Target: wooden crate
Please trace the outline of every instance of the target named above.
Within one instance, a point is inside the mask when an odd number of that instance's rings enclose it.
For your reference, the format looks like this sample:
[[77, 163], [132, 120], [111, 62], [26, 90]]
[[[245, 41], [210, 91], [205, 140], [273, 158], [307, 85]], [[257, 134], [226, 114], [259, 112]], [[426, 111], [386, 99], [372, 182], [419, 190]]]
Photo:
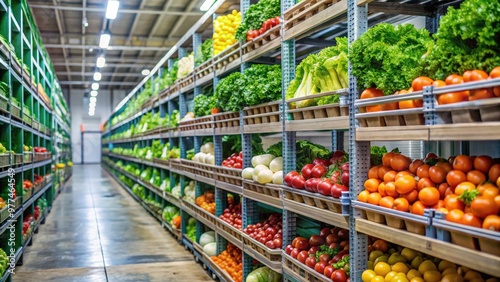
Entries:
[[339, 199], [334, 198], [325, 196], [318, 194], [286, 187], [283, 187], [284, 198], [300, 203], [303, 203], [307, 205], [330, 211], [336, 213], [342, 213], [342, 205]]
[[0, 43], [0, 55], [5, 59], [10, 59], [10, 53], [6, 46], [2, 43]]
[[357, 114], [356, 117], [358, 120], [361, 127], [375, 127], [406, 126], [410, 126], [425, 125], [425, 121], [424, 117], [423, 108], [396, 110], [378, 112], [374, 115], [371, 113], [365, 114], [366, 112], [364, 108], [360, 106], [359, 110], [360, 114]]
[[[10, 214], [8, 210], [8, 206], [6, 206], [0, 210], [0, 223], [2, 223], [10, 217]], [[6, 204], [8, 201], [8, 199], [4, 199], [7, 201]]]
[[227, 70], [232, 66], [236, 67], [240, 65], [241, 52], [240, 43], [238, 42], [231, 46], [226, 49], [220, 53], [213, 57], [214, 65], [216, 74], [217, 73], [221, 73]]
[[21, 120], [21, 111], [19, 107], [17, 105], [11, 104], [10, 110], [13, 117], [19, 120]]
[[491, 98], [482, 100], [464, 102], [453, 104], [436, 106], [435, 109], [438, 114], [439, 123], [446, 124], [471, 123], [488, 122], [495, 122], [500, 121], [500, 98]]
[[300, 263], [300, 262], [289, 255], [283, 252], [283, 267], [285, 271], [291, 272], [302, 279], [302, 281], [319, 282], [331, 282], [331, 279], [317, 272], [313, 269], [309, 268], [304, 264]]
[[214, 69], [213, 60], [209, 59], [197, 67], [195, 69], [195, 79], [197, 83], [200, 82], [204, 82], [209, 80], [213, 78]]
[[23, 155], [23, 161], [25, 164], [28, 163], [32, 163], [33, 161], [33, 153], [29, 152], [31, 153], [26, 153], [26, 151]]
[[280, 107], [281, 101], [275, 101], [255, 106], [247, 107], [243, 109], [244, 117], [243, 115], [244, 124], [247, 125], [255, 124], [276, 123], [280, 123]]
[[218, 232], [221, 231], [225, 233], [233, 241], [232, 243], [240, 248], [244, 247], [243, 246], [243, 232], [228, 224], [220, 219], [216, 219], [216, 227]]
[[24, 189], [24, 193], [22, 199], [23, 203], [27, 202], [33, 195], [33, 188], [25, 190]]
[[310, 18], [324, 10], [328, 7], [335, 3], [340, 2], [339, 0], [304, 0], [286, 11], [285, 10], [283, 18], [284, 20], [284, 29], [287, 30], [300, 24], [306, 20]]
[[21, 165], [23, 162], [23, 154], [14, 154], [11, 156], [13, 157], [12, 162], [14, 165]]
[[159, 94], [159, 98], [162, 99], [166, 98], [173, 95], [178, 94], [180, 89], [178, 84], [177, 81], [165, 89], [160, 92]]
[[25, 113], [23, 113], [23, 117], [22, 119], [24, 124], [25, 124], [31, 127], [32, 125], [32, 117]]
[[254, 180], [246, 180], [246, 178], [243, 182], [243, 192], [244, 196], [252, 199], [258, 201], [268, 204], [275, 207], [282, 208], [282, 191], [281, 186], [273, 184], [267, 184], [263, 185], [253, 181]]
[[282, 26], [278, 25], [268, 30], [263, 34], [245, 43], [242, 47], [243, 56], [251, 52], [256, 50], [274, 40], [280, 38], [281, 27]]
[[241, 169], [237, 169], [220, 166], [213, 166], [213, 173], [214, 171], [213, 177], [214, 177], [216, 181], [230, 184], [241, 187], [243, 182], [241, 175], [242, 170]]
[[280, 266], [282, 259], [282, 252], [281, 248], [273, 249], [271, 249], [267, 247], [263, 244], [252, 238], [248, 235], [244, 233], [243, 234], [243, 239], [242, 237], [245, 247], [245, 248], [249, 248], [258, 253], [273, 263], [278, 263]]
[[221, 113], [213, 115], [214, 119], [215, 127], [216, 134], [227, 133], [238, 133], [241, 131], [240, 124], [240, 116], [239, 112], [223, 112], [225, 113]]
[[178, 79], [179, 87], [182, 89], [188, 88], [192, 88], [194, 85], [194, 74], [195, 73], [191, 72], [190, 73], [183, 77]]
[[7, 98], [2, 95], [0, 95], [0, 112], [6, 113], [10, 112], [8, 111], [8, 107], [9, 103], [8, 98]]
[[10, 166], [11, 162], [11, 158], [12, 158], [10, 153], [2, 153], [4, 154], [0, 154], [0, 168], [6, 167]]
[[179, 123], [179, 127], [180, 131], [190, 131], [197, 130], [210, 129], [215, 127], [214, 121], [214, 117], [212, 116], [206, 116], [202, 117], [196, 118], [190, 120], [182, 121]]

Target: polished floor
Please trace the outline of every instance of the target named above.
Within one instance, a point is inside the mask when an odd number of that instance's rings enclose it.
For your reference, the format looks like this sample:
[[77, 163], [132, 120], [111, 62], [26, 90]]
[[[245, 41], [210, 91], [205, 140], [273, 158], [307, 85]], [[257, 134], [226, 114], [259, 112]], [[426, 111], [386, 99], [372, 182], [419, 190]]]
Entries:
[[34, 237], [33, 244], [25, 251], [23, 265], [17, 267], [13, 278], [14, 282], [44, 281], [85, 282], [117, 281], [121, 282], [136, 281], [163, 281], [168, 282], [179, 281], [212, 281], [199, 265], [194, 262], [193, 257], [154, 219], [98, 165], [74, 166], [73, 175], [62, 192], [58, 197], [44, 225], [40, 226], [38, 234]]

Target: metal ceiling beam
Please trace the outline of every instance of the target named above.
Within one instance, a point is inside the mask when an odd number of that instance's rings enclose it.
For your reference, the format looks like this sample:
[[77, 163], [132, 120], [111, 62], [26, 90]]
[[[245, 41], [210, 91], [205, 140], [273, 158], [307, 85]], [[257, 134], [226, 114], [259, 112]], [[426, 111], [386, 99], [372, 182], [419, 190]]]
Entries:
[[[106, 63], [105, 67], [103, 68], [123, 67], [134, 68], [142, 68], [145, 66], [152, 66], [156, 65], [157, 61], [151, 61], [150, 63], [138, 64], [131, 64], [111, 63]], [[59, 63], [53, 63], [54, 66], [67, 66], [65, 65], [72, 66], [81, 66], [81, 62], [70, 62], [66, 63], [62, 62], [57, 62]], [[85, 63], [85, 66], [89, 66], [90, 67], [95, 66], [95, 62], [91, 62], [93, 63]]]
[[[62, 20], [60, 13], [59, 15], [59, 11], [55, 11], [56, 21], [56, 22], [60, 36], [61, 43], [64, 43], [64, 38], [63, 36], [65, 32], [63, 28], [64, 24], [62, 23], [63, 19]], [[65, 49], [63, 49], [63, 55], [65, 59], [65, 61], [68, 57], [67, 50]], [[69, 73], [70, 72], [70, 68], [67, 63], [67, 60], [66, 63], [66, 69]], [[57, 4], [57, 0], [52, 0], [53, 4], [55, 5]], [[66, 77], [70, 80], [72, 80], [71, 76], [69, 75]]]
[[[150, 42], [152, 41], [156, 43], [162, 43], [165, 41], [165, 37], [143, 36], [134, 36], [133, 38], [134, 42]], [[41, 32], [41, 36], [44, 38], [48, 38], [50, 39], [55, 38], [59, 39], [60, 36], [59, 33], [49, 32]], [[86, 38], [94, 38], [97, 43], [99, 35], [101, 31], [99, 30], [98, 32], [94, 33], [90, 33], [86, 32], [85, 37]], [[125, 35], [119, 35], [113, 34], [112, 37], [113, 40], [117, 40], [126, 41], [129, 37]], [[67, 37], [79, 37], [82, 35], [79, 33], [68, 33], [69, 32], [65, 33], [66, 38]], [[174, 37], [169, 39], [176, 42], [180, 39], [180, 37]]]
[[[134, 86], [138, 83], [136, 82], [109, 82], [103, 81], [98, 83], [100, 84], [99, 85], [119, 86], [123, 85]], [[92, 84], [89, 82], [91, 81], [59, 81], [59, 84], [62, 85], [79, 85], [84, 86]]]
[[[157, 51], [168, 51], [170, 47], [165, 47], [143, 46], [125, 46], [121, 45], [123, 46], [109, 46], [108, 50], [112, 51], [115, 50], [119, 50], [124, 51], [131, 50], [138, 51], [136, 50]], [[92, 48], [94, 49], [98, 49], [99, 47], [98, 45], [94, 45], [72, 44], [45, 44], [43, 45], [47, 48], [52, 48], [73, 49], [88, 49]]]
[[[199, 16], [203, 15], [203, 12], [190, 12], [186, 13], [182, 11], [165, 11], [157, 10], [135, 9], [119, 9], [119, 13], [138, 14], [145, 14], [162, 15], [160, 14], [175, 16], [179, 16], [183, 15], [190, 16]], [[81, 6], [58, 5], [31, 4], [30, 5], [31, 8], [48, 9], [58, 10], [77, 11], [82, 11], [84, 10]], [[88, 7], [84, 9], [88, 12], [100, 12], [104, 13], [106, 10], [106, 8], [92, 7]]]
[[[123, 58], [123, 59], [106, 56], [106, 62], [113, 63], [124, 63], [147, 64], [156, 63], [162, 57], [146, 57], [149, 59], [131, 58]], [[64, 58], [63, 58], [59, 56], [51, 56], [51, 59], [52, 63], [64, 63]], [[67, 61], [70, 62], [81, 62], [81, 58], [79, 57], [69, 57]], [[85, 59], [86, 62], [94, 62], [95, 64], [95, 58], [87, 57]]]
[[[136, 73], [130, 72], [125, 73], [105, 72], [101, 72], [102, 77], [114, 75], [120, 77], [142, 77], [144, 76], [140, 73]], [[93, 76], [94, 72], [86, 72], [82, 73], [78, 72], [58, 72], [59, 75], [77, 75], [82, 74], [84, 77], [81, 79], [84, 80], [85, 75], [86, 76]]]

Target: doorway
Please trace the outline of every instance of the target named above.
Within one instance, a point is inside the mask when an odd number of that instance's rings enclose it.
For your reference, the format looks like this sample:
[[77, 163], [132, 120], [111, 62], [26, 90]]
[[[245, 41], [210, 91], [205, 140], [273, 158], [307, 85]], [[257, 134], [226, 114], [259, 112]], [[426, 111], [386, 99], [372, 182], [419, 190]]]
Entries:
[[81, 164], [99, 164], [101, 161], [101, 131], [82, 131], [81, 134]]

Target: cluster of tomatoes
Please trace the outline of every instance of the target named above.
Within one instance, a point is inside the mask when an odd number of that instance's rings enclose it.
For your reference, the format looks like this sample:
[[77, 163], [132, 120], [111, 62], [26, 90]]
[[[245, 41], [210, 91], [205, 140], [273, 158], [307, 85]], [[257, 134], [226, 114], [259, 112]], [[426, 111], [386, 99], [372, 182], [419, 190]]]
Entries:
[[269, 19], [263, 22], [262, 27], [258, 30], [251, 30], [247, 31], [246, 42], [250, 41], [259, 36], [263, 34], [270, 29], [278, 25], [279, 25], [281, 20], [279, 16], [277, 16], [277, 17]]
[[238, 248], [230, 243], [227, 244], [227, 249], [222, 252], [217, 256], [210, 257], [214, 263], [218, 265], [222, 269], [228, 273], [235, 282], [242, 282], [243, 278], [242, 267], [242, 251]]
[[314, 160], [312, 164], [307, 164], [301, 169], [301, 173], [294, 171], [289, 172], [285, 177], [284, 180], [287, 185], [293, 188], [321, 194], [327, 196], [331, 196], [335, 198], [340, 198], [342, 192], [349, 190], [349, 164], [344, 151], [337, 151], [333, 153], [331, 160], [326, 160], [318, 158]]
[[241, 217], [242, 208], [241, 203], [235, 204], [233, 203], [228, 206], [219, 217], [221, 219], [227, 223], [240, 230], [242, 229], [242, 215]]
[[424, 160], [417, 159], [412, 161], [407, 157], [398, 153], [389, 152], [382, 157], [382, 165], [373, 167], [368, 171], [368, 178], [364, 184], [365, 190], [358, 195], [358, 200], [383, 207], [420, 215], [424, 215], [424, 209], [433, 208], [446, 214], [446, 219], [453, 222], [496, 231], [500, 231], [500, 195], [499, 191], [500, 183], [500, 164], [495, 164], [495, 160], [488, 156], [471, 156], [461, 155], [447, 159], [438, 158], [434, 153], [429, 153]]
[[295, 237], [291, 245], [286, 246], [285, 252], [289, 255], [303, 264], [321, 274], [329, 278], [334, 282], [345, 282], [350, 281], [349, 276], [350, 271], [349, 256], [349, 231], [341, 228], [323, 228], [318, 235], [312, 235], [309, 239], [302, 237]]
[[282, 218], [280, 214], [271, 214], [268, 219], [261, 223], [253, 224], [248, 225], [243, 231], [247, 234], [252, 238], [258, 241], [263, 244], [267, 247], [271, 249], [281, 249], [282, 245]]
[[232, 155], [222, 162], [222, 166], [225, 167], [233, 168], [238, 169], [242, 169], [243, 156], [242, 152], [238, 153], [240, 154], [234, 153]]
[[[407, 94], [414, 91], [421, 91], [426, 86], [433, 86], [437, 88], [449, 85], [454, 85], [490, 79], [500, 78], [500, 66], [493, 69], [489, 74], [482, 70], [473, 70], [467, 71], [462, 75], [454, 74], [450, 75], [444, 80], [434, 80], [428, 77], [417, 77], [412, 82], [412, 87], [408, 90], [401, 90], [395, 94]], [[461, 102], [500, 97], [500, 85], [492, 88], [485, 88], [468, 91], [461, 91], [442, 94], [438, 96], [437, 101], [439, 105], [449, 104]], [[418, 108], [423, 106], [423, 102], [420, 98], [419, 100], [409, 100], [365, 107], [366, 112], [374, 112], [392, 110], [403, 109]], [[384, 96], [381, 90], [370, 88], [363, 91], [359, 99], [364, 99]]]

